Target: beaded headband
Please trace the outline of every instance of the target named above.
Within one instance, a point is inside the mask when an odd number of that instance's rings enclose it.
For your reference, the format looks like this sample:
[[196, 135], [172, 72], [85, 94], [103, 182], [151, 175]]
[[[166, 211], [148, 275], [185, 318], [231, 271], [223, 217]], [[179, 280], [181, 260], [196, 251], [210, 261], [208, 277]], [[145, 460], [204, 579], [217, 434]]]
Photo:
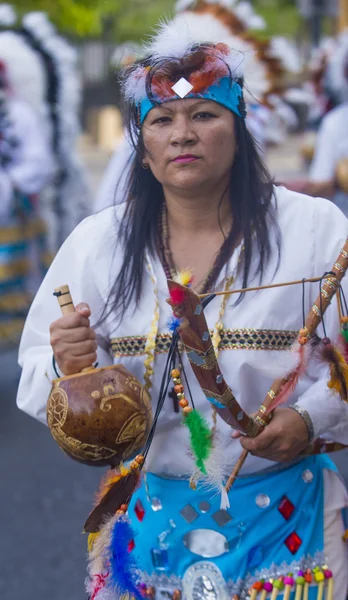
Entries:
[[[133, 66], [128, 72], [123, 84], [123, 90], [126, 101], [136, 106], [138, 113], [138, 124], [140, 128], [151, 109], [161, 104], [178, 99], [194, 98], [205, 99], [219, 103], [239, 117], [244, 119], [246, 115], [245, 105], [243, 97], [243, 82], [241, 66], [244, 56], [223, 43], [214, 44], [206, 43], [198, 43], [191, 39], [184, 38], [176, 39], [170, 38], [171, 24], [164, 25], [147, 49], [149, 56], [143, 63]], [[188, 73], [183, 76], [179, 73], [184, 71]]]

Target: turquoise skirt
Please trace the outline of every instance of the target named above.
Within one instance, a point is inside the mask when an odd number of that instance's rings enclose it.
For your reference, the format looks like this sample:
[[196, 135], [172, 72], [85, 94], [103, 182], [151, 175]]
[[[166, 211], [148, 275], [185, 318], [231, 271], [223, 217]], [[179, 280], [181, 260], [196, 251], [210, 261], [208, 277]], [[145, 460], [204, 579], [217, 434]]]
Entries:
[[[323, 469], [335, 470], [333, 463], [325, 454], [306, 458], [287, 468], [238, 480], [229, 495], [230, 507], [227, 511], [220, 510], [220, 498], [201, 487], [192, 491], [187, 480], [166, 478], [147, 473], [146, 481], [134, 495], [128, 513], [134, 533], [133, 553], [141, 572], [144, 589], [149, 588], [156, 599], [175, 596], [195, 600], [230, 600], [235, 594], [239, 598], [248, 598], [252, 587], [265, 589], [263, 597], [271, 597], [271, 590], [274, 584], [282, 588], [290, 573], [294, 579], [293, 596], [295, 597], [296, 580], [309, 587], [309, 598], [315, 600], [318, 590], [316, 579], [320, 580], [327, 569], [323, 552], [324, 544]], [[305, 577], [314, 583], [305, 583]], [[281, 588], [277, 598], [282, 598]]]

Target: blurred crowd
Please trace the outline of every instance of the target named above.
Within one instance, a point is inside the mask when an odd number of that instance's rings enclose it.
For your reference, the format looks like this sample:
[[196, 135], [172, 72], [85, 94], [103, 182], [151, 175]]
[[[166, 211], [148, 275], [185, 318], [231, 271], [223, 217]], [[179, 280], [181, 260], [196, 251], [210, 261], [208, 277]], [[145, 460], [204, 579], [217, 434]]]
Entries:
[[[30, 13], [19, 19], [10, 5], [0, 5], [0, 349], [17, 343], [32, 296], [55, 253], [74, 227], [88, 214], [125, 199], [127, 166], [132, 153], [131, 143], [125, 137], [115, 150], [95, 198], [92, 199], [86, 171], [78, 155], [77, 143], [81, 132], [80, 115], [82, 92], [78, 51], [60, 35], [44, 13], [36, 12]], [[256, 14], [249, 2], [236, 0], [204, 1], [178, 0], [174, 22], [191, 30], [194, 37], [205, 40], [207, 31], [211, 41], [224, 42], [239, 52], [244, 65], [248, 127], [257, 141], [261, 154], [270, 146], [286, 144], [287, 139], [294, 131], [303, 130], [303, 143], [298, 149], [309, 168], [306, 180], [284, 183], [290, 187], [313, 196], [324, 196], [337, 203], [344, 213], [348, 215], [348, 30], [337, 31], [336, 35], [322, 40], [306, 60], [294, 41], [278, 36], [268, 39], [260, 34], [266, 25], [262, 17]], [[111, 62], [112, 69], [118, 71], [142, 56], [143, 48], [133, 42], [116, 47]]]

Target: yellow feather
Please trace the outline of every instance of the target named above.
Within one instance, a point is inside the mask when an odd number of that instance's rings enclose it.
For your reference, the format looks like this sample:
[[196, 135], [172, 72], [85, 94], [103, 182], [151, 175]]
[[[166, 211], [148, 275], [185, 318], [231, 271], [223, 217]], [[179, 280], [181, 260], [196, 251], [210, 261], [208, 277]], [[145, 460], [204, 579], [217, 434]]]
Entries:
[[[345, 360], [341, 353], [334, 347], [335, 364], [330, 363], [330, 379], [328, 383], [328, 388], [337, 392], [341, 396], [342, 400], [347, 402], [348, 400], [346, 393], [348, 389], [348, 365]], [[346, 389], [344, 389], [344, 385], [341, 384], [343, 380]]]
[[128, 468], [121, 464], [117, 470], [110, 469], [105, 475], [100, 484], [100, 488], [96, 495], [96, 504], [98, 504], [110, 489], [112, 485], [121, 479], [121, 477], [125, 477], [129, 472]]
[[192, 281], [193, 277], [191, 272], [188, 270], [185, 270], [178, 272], [174, 280], [178, 283], [184, 286], [188, 286]]
[[88, 541], [87, 545], [89, 554], [92, 551], [94, 544], [99, 535], [99, 532], [95, 533], [90, 533], [88, 536]]

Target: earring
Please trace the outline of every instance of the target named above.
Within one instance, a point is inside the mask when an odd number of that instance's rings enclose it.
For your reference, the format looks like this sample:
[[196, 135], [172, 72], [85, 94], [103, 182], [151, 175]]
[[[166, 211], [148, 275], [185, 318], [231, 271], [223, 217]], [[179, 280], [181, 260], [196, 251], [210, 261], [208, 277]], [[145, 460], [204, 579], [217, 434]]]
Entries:
[[146, 170], [147, 169], [149, 169], [149, 164], [145, 161], [143, 159], [142, 164], [142, 168]]

